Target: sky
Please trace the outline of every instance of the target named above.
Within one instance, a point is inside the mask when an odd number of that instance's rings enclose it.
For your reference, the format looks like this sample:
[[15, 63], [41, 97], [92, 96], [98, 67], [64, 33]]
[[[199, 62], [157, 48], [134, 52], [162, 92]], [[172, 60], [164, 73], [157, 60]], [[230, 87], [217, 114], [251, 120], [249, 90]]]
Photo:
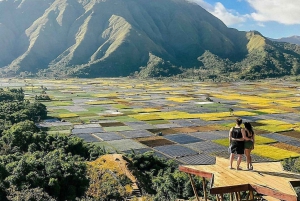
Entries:
[[254, 30], [258, 31], [265, 36], [276, 39], [284, 37], [288, 37], [296, 35], [300, 37], [300, 0], [188, 0], [198, 4], [212, 14], [220, 19], [229, 27], [235, 28], [241, 31], [247, 31]]

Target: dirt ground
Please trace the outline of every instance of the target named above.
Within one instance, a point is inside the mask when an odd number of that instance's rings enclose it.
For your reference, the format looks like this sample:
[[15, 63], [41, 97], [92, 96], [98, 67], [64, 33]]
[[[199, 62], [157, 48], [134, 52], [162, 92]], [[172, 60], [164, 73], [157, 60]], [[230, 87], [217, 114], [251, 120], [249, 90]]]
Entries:
[[154, 136], [156, 137], [139, 138], [136, 140], [143, 144], [150, 147], [162, 146], [166, 145], [170, 145], [175, 144], [175, 143], [164, 138], [159, 136]]
[[108, 127], [123, 126], [127, 126], [123, 123], [119, 122], [112, 122], [110, 123], [101, 123], [99, 124], [103, 127]]

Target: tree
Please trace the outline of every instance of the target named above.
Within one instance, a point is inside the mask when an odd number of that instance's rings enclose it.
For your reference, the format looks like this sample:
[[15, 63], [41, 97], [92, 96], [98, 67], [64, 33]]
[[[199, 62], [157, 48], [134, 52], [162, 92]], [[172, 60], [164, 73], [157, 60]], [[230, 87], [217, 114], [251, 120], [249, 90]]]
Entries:
[[49, 153], [37, 151], [33, 153], [26, 153], [18, 160], [7, 164], [6, 167], [9, 171], [10, 175], [5, 180], [11, 186], [15, 186], [17, 191], [21, 191], [28, 186], [31, 188], [40, 188], [44, 189], [46, 193], [57, 200], [75, 200], [75, 198], [83, 196], [88, 186], [89, 182], [88, 178], [86, 178], [86, 164], [80, 157], [74, 157], [70, 154], [65, 154], [61, 148], [50, 152]]
[[299, 75], [300, 73], [300, 66], [299, 62], [295, 59], [294, 59], [292, 67], [292, 73], [291, 71], [292, 75]]
[[13, 186], [8, 189], [7, 188], [8, 193], [7, 198], [9, 201], [46, 201], [44, 200], [51, 201], [55, 201], [55, 199], [54, 199], [50, 196], [41, 188], [33, 188], [25, 187], [24, 189], [18, 190], [17, 190], [15, 186]]
[[127, 176], [125, 170], [114, 160], [112, 160], [109, 156], [107, 157], [103, 156], [92, 162], [88, 163], [88, 175], [90, 179], [90, 185], [86, 195], [93, 197], [94, 200], [101, 200], [114, 199], [118, 200], [123, 199], [127, 197], [131, 194], [132, 190], [132, 184], [131, 180]]

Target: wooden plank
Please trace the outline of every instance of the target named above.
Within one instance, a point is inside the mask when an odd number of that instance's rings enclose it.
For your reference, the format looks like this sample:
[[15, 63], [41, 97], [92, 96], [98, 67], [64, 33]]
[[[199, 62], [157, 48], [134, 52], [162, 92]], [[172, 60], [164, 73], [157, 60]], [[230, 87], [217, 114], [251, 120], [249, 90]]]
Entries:
[[277, 191], [273, 189], [268, 188], [268, 187], [256, 185], [251, 185], [252, 188], [257, 192], [261, 194], [270, 196], [274, 198], [281, 199], [279, 200], [293, 201], [297, 201], [297, 196], [295, 195], [291, 195], [281, 192]]
[[188, 174], [191, 182], [194, 193], [196, 197], [197, 201], [200, 201], [196, 188], [194, 181], [191, 175], [192, 174]]
[[212, 175], [214, 174], [207, 172], [203, 172], [205, 171], [198, 170], [183, 166], [179, 166], [179, 170], [183, 172], [190, 173], [188, 174], [193, 174], [201, 177], [208, 178], [212, 178]]
[[217, 187], [219, 188], [214, 187], [210, 189], [210, 193], [213, 194], [221, 194], [234, 192], [241, 191], [247, 191], [251, 189], [252, 189], [250, 185], [248, 184], [242, 184], [244, 185], [229, 186]]
[[[207, 178], [211, 178], [211, 187], [210, 192], [213, 194], [220, 194], [233, 192], [238, 191], [257, 190], [258, 188], [262, 194], [292, 199], [297, 196], [292, 186], [300, 186], [300, 174], [284, 171], [280, 162], [255, 163], [254, 166], [255, 169], [252, 171], [238, 170], [240, 171], [228, 169], [228, 159], [217, 158], [215, 165], [184, 166], [180, 167], [180, 170]], [[242, 167], [245, 167], [245, 162], [242, 162]], [[267, 191], [265, 188], [260, 187], [267, 187]]]
[[238, 201], [239, 201], [240, 196], [239, 192], [234, 192], [235, 196], [235, 200]]
[[254, 200], [254, 195], [253, 190], [250, 190], [249, 193], [250, 200], [254, 201], [252, 200]]
[[264, 199], [268, 201], [280, 201], [280, 199], [277, 199], [270, 196], [263, 196], [263, 200]]
[[207, 193], [206, 184], [206, 180], [203, 176], [202, 180], [203, 192], [204, 196], [204, 200], [207, 201]]
[[229, 197], [230, 195], [230, 201], [233, 201], [233, 193], [230, 193]]

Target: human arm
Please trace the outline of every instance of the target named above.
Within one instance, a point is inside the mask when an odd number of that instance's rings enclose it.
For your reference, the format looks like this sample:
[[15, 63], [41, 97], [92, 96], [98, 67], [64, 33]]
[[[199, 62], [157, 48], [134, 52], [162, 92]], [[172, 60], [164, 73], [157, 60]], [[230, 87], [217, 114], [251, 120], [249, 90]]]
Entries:
[[246, 130], [244, 129], [242, 129], [241, 132], [242, 132], [243, 140], [248, 141], [253, 141], [253, 139], [252, 138], [248, 138], [246, 134]]
[[233, 128], [231, 128], [229, 132], [228, 139], [229, 137], [229, 144], [231, 144], [232, 138], [232, 132]]
[[255, 140], [255, 136], [253, 132], [253, 138], [252, 136], [253, 141], [253, 145], [252, 149], [254, 149]]

